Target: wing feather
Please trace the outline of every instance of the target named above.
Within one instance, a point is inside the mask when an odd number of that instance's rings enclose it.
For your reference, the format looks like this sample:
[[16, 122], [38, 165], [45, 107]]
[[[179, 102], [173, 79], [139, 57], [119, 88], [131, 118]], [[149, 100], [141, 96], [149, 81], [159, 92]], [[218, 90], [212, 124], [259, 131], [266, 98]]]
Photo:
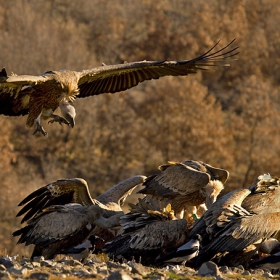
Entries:
[[204, 187], [209, 183], [210, 179], [210, 175], [204, 172], [199, 171], [192, 168], [181, 163], [170, 163], [167, 168], [166, 164], [162, 171], [160, 174], [149, 177], [144, 183], [145, 188], [139, 191], [139, 193], [143, 193], [162, 196], [167, 197], [175, 193], [179, 194], [184, 195], [190, 194]]
[[37, 75], [39, 76], [25, 75], [16, 75], [6, 76], [8, 75], [2, 76], [0, 72], [0, 114], [11, 116], [18, 116], [25, 115], [29, 113], [29, 102], [30, 96], [33, 92], [33, 88], [40, 84], [48, 82], [49, 84], [54, 82], [51, 76]]
[[135, 234], [130, 241], [130, 248], [138, 250], [149, 250], [165, 248], [171, 248], [181, 240], [183, 235], [186, 233], [186, 229], [187, 225], [186, 220], [182, 219], [181, 220], [161, 221], [155, 222], [147, 225], [142, 229]]
[[5, 84], [0, 83], [0, 114], [2, 114], [12, 116], [19, 116], [28, 114], [29, 109], [28, 104], [29, 106], [29, 96], [26, 96], [26, 94], [19, 94], [20, 90], [21, 90], [21, 86], [10, 85], [8, 86]]
[[205, 251], [204, 252], [208, 251], [212, 251], [215, 253], [229, 251], [239, 251], [261, 239], [264, 239], [275, 235], [279, 231], [280, 225], [280, 212], [270, 213], [265, 214], [244, 216], [240, 218], [234, 219], [231, 222], [222, 233], [215, 238], [209, 245], [205, 247]]
[[111, 203], [115, 203], [119, 205], [123, 202], [129, 194], [133, 191], [136, 186], [142, 183], [143, 183], [146, 178], [145, 176], [139, 175], [127, 179], [123, 181], [112, 187], [97, 197], [98, 201], [104, 204]]
[[211, 51], [220, 43], [217, 43], [205, 53], [191, 60], [173, 61], [143, 61], [113, 65], [108, 65], [97, 67], [80, 72], [79, 86], [80, 92], [79, 97], [86, 97], [92, 95], [97, 95], [103, 93], [113, 93], [125, 90], [133, 87], [146, 80], [157, 79], [166, 76], [182, 76], [195, 73], [199, 70], [207, 70], [212, 66], [229, 66], [228, 62], [230, 58], [238, 54], [237, 48], [228, 49], [234, 41], [234, 40], [224, 47], [214, 52]]
[[37, 213], [39, 209], [43, 209], [49, 206], [48, 204], [49, 200], [48, 197], [44, 197], [40, 200], [35, 200], [29, 201], [31, 202], [27, 204], [18, 212], [17, 217], [22, 215], [25, 214], [21, 221], [21, 223], [22, 223], [29, 220], [31, 218]]
[[65, 206], [55, 206], [48, 208], [43, 212], [38, 215], [33, 219], [29, 221], [27, 226], [21, 229], [13, 234], [15, 236], [21, 234], [21, 238], [19, 239], [18, 243], [26, 243], [26, 245], [33, 244], [43, 246], [45, 246], [55, 241], [56, 240], [60, 240], [64, 238], [68, 238], [74, 235], [85, 227], [89, 227], [89, 220], [88, 216], [85, 212], [85, 207], [81, 205], [75, 204], [69, 204]]
[[[36, 85], [41, 83], [45, 83], [49, 78], [43, 75], [34, 76], [32, 75], [10, 75], [12, 76], [7, 76], [7, 77], [4, 82], [4, 84], [7, 85], [11, 85], [15, 86], [16, 85], [21, 86], [32, 85]], [[2, 80], [0, 83], [1, 85], [3, 82]]]
[[240, 205], [247, 198], [251, 191], [248, 189], [238, 189], [229, 193], [213, 204], [197, 223], [194, 226], [189, 235], [190, 239], [195, 234], [199, 232], [204, 236], [203, 240], [205, 245], [197, 258], [196, 263], [198, 266], [213, 257], [218, 253], [229, 252], [238, 252], [255, 243], [259, 240], [274, 236], [275, 234], [279, 232], [280, 224], [280, 212], [271, 213], [253, 214], [250, 213]]
[[85, 180], [78, 178], [69, 179], [59, 180], [43, 187], [35, 191], [29, 195], [19, 203], [19, 206], [25, 206], [18, 212], [17, 216], [25, 215], [21, 222], [28, 221], [32, 216], [41, 211], [45, 208], [54, 205], [62, 205], [70, 203], [78, 203], [84, 206], [89, 206], [95, 203], [91, 197], [89, 191], [88, 186]]

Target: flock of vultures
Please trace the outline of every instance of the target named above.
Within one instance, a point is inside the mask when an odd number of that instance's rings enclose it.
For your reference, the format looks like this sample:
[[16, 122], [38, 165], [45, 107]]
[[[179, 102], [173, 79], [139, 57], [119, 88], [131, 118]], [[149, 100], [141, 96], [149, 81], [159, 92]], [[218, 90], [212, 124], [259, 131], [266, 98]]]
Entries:
[[[26, 222], [25, 226], [14, 232], [13, 236], [19, 236], [18, 243], [35, 244], [31, 258], [42, 256], [46, 259], [53, 259], [59, 254], [68, 254], [83, 260], [91, 253], [106, 253], [111, 258], [118, 261], [135, 260], [147, 265], [160, 266], [170, 263], [182, 263], [197, 268], [204, 262], [211, 260], [219, 265], [256, 267], [264, 263], [274, 263], [280, 260], [280, 244], [277, 239], [280, 226], [279, 179], [268, 174], [261, 175], [247, 188], [237, 189], [219, 197], [229, 176], [228, 171], [200, 161], [187, 160], [182, 162], [170, 162], [160, 166], [158, 174], [147, 177], [138, 175], [119, 183], [94, 199], [90, 195], [87, 182], [82, 178], [62, 179], [35, 190], [18, 204], [22, 207], [17, 216], [22, 216], [22, 223]], [[165, 76], [183, 76], [219, 66], [229, 66], [229, 62], [235, 60], [237, 47], [232, 47], [233, 41], [216, 51], [218, 43], [202, 55], [190, 60], [174, 61], [143, 61], [113, 65], [105, 65], [82, 71], [49, 71], [39, 75], [17, 75], [12, 73], [9, 77], [4, 67], [0, 73], [0, 114], [11, 116], [27, 115], [27, 127], [35, 126], [34, 134], [38, 132], [47, 135], [41, 121], [49, 119], [49, 123], [56, 122], [74, 127], [76, 113], [73, 103], [76, 98], [107, 93], [114, 93], [129, 89], [147, 80], [156, 79]], [[144, 196], [135, 204], [130, 204], [130, 211], [125, 214], [122, 207], [127, 197], [139, 185], [143, 186], [139, 192]], [[60, 106], [62, 117], [53, 113]]]

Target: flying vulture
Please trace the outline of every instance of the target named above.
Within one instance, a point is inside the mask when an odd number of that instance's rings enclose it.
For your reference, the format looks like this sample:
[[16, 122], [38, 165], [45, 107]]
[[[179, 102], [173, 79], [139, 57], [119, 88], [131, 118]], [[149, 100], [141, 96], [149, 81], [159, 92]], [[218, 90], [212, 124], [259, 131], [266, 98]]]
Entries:
[[204, 262], [213, 259], [221, 265], [227, 264], [233, 266], [240, 264], [244, 265], [248, 264], [251, 258], [262, 244], [262, 242], [268, 238], [276, 236], [280, 228], [280, 215], [278, 203], [279, 199], [279, 179], [266, 174], [259, 177], [257, 182], [248, 188], [237, 189], [228, 193], [215, 202], [194, 225], [189, 234], [189, 238], [193, 238], [197, 234], [202, 235], [202, 249], [195, 261], [197, 268]]
[[84, 179], [78, 178], [59, 180], [40, 188], [29, 195], [19, 203], [19, 206], [24, 206], [16, 216], [24, 215], [22, 222], [26, 221], [27, 225], [13, 233], [14, 236], [20, 236], [18, 243], [35, 244], [35, 247], [31, 257], [39, 256], [43, 256], [47, 259], [51, 259], [57, 254], [68, 250], [84, 242], [92, 235], [96, 235], [105, 240], [104, 243], [115, 236], [119, 227], [119, 218], [124, 215], [121, 206], [126, 197], [137, 185], [142, 183], [146, 177], [138, 175], [128, 179], [114, 186], [95, 199], [91, 198], [87, 183]]
[[[158, 79], [165, 76], [184, 76], [190, 74], [195, 73], [199, 70], [206, 70], [211, 66], [227, 66], [232, 57], [238, 54], [237, 47], [229, 49], [234, 40], [227, 45], [216, 51], [212, 50], [217, 46], [219, 42], [203, 54], [191, 60], [171, 61], [143, 61], [113, 65], [104, 65], [90, 69], [79, 71], [64, 70], [54, 71], [48, 71], [39, 75], [17, 75], [13, 74], [8, 76], [4, 67], [0, 73], [0, 114], [11, 116], [15, 116], [28, 115], [26, 123], [27, 127], [32, 127], [35, 123], [36, 129], [34, 133], [40, 132], [44, 135], [47, 135], [41, 124], [41, 120], [52, 118], [49, 122], [58, 122], [61, 124], [65, 123], [74, 127], [75, 121], [75, 110], [72, 104], [76, 97], [81, 98], [104, 93], [113, 93], [123, 91], [136, 86], [140, 83], [146, 80]], [[60, 106], [63, 118], [54, 114], [54, 111]]]
[[198, 206], [205, 203], [208, 209], [213, 202], [214, 202], [221, 191], [224, 187], [223, 185], [228, 178], [229, 174], [227, 170], [214, 167], [200, 161], [187, 160], [180, 163], [178, 162], [168, 162], [168, 164], [159, 166], [160, 173], [159, 174], [148, 177], [143, 184], [144, 188], [137, 192], [139, 193], [149, 195], [150, 195], [154, 198], [161, 200], [165, 200], [170, 203], [176, 214], [177, 214], [190, 206]]

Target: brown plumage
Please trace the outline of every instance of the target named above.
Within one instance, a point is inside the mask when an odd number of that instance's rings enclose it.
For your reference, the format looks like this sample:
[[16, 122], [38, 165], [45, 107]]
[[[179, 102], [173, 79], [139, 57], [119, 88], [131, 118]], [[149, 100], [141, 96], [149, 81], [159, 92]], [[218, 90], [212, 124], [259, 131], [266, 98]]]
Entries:
[[31, 244], [35, 245], [31, 258], [38, 256], [44, 256], [45, 259], [53, 259], [57, 254], [70, 249], [84, 242], [88, 238], [95, 233], [98, 227], [99, 232], [102, 229], [111, 229], [115, 227], [119, 227], [119, 219], [124, 213], [121, 211], [114, 211], [110, 210], [110, 215], [108, 211], [99, 205], [92, 205], [87, 207], [79, 204], [75, 204], [57, 205], [48, 207], [28, 221], [28, 225], [13, 233], [14, 237], [20, 235], [19, 243], [23, 243], [27, 246]]
[[[62, 70], [58, 71], [49, 71], [42, 74], [34, 76], [30, 75], [14, 75], [8, 76], [4, 68], [0, 73], [0, 113], [9, 116], [13, 116], [28, 115], [26, 124], [30, 128], [35, 122], [36, 126], [35, 134], [38, 131], [45, 135], [47, 134], [41, 125], [41, 119], [53, 118], [51, 122], [67, 123], [74, 127], [75, 109], [71, 104], [76, 97], [81, 98], [104, 93], [113, 93], [123, 91], [136, 86], [140, 83], [146, 80], [156, 79], [166, 76], [184, 76], [190, 74], [195, 73], [199, 70], [207, 70], [207, 66], [228, 66], [229, 59], [237, 54], [236, 48], [228, 49], [234, 40], [226, 46], [216, 51], [211, 51], [217, 46], [219, 42], [215, 44], [212, 48], [205, 53], [191, 60], [173, 61], [144, 61], [96, 67], [91, 69], [79, 71]], [[64, 119], [54, 114], [54, 112], [60, 106]]]
[[26, 197], [19, 205], [25, 205], [16, 216], [24, 215], [22, 222], [27, 221], [27, 225], [13, 233], [14, 236], [20, 236], [18, 243], [35, 244], [35, 247], [31, 257], [43, 255], [46, 258], [52, 258], [60, 252], [65, 251], [82, 243], [91, 235], [97, 235], [106, 241], [110, 240], [116, 235], [119, 225], [119, 218], [124, 214], [121, 207], [122, 203], [128, 195], [136, 186], [144, 181], [145, 176], [135, 176], [118, 184], [105, 192], [100, 196], [100, 200], [91, 198], [86, 181], [80, 178], [66, 179], [57, 181], [47, 185], [35, 191]]
[[247, 197], [246, 197], [242, 203], [242, 207], [248, 211], [257, 214], [267, 213], [280, 212], [280, 180], [277, 176], [272, 176], [269, 174], [264, 174], [259, 177], [250, 187], [252, 193]]
[[24, 207], [18, 212], [17, 217], [24, 215], [20, 223], [27, 221], [45, 208], [55, 205], [64, 205], [70, 203], [77, 203], [85, 206], [89, 206], [94, 204], [103, 205], [117, 211], [122, 211], [121, 205], [125, 199], [133, 190], [136, 186], [142, 183], [146, 177], [141, 175], [135, 176], [125, 180], [112, 187], [99, 196], [95, 199], [92, 198], [90, 194], [87, 182], [81, 178], [62, 179], [51, 183], [36, 190], [30, 194], [17, 205]]
[[223, 183], [225, 183], [229, 175], [228, 171], [214, 167], [200, 161], [187, 160], [180, 163], [176, 162], [170, 162], [167, 164], [159, 166], [160, 173], [159, 174], [148, 177], [143, 184], [146, 188], [140, 189], [139, 193], [150, 195], [160, 200], [165, 200], [170, 203], [176, 214], [183, 210], [189, 206], [197, 206], [205, 202], [208, 208], [216, 199], [223, 188]]
[[170, 205], [163, 209], [160, 209], [155, 201], [147, 203], [143, 199], [139, 199], [138, 205], [130, 205], [131, 209], [130, 212], [120, 218], [121, 228], [117, 236], [104, 247], [104, 251], [112, 258], [119, 261], [125, 259], [129, 260], [134, 259], [142, 263], [147, 265], [155, 262], [156, 258], [174, 248], [181, 246], [186, 240], [188, 232], [188, 226], [185, 219], [176, 219]]
[[[215, 257], [219, 264], [237, 265], [237, 259], [243, 265], [247, 264], [260, 245], [261, 241], [274, 236], [279, 232], [280, 224], [280, 211], [276, 205], [279, 198], [279, 178], [268, 176], [260, 176], [257, 182], [248, 188], [240, 189], [235, 190], [225, 195], [213, 204], [195, 224], [189, 235], [189, 239], [198, 234], [202, 235], [203, 240], [202, 244], [203, 248], [196, 260], [197, 266]], [[253, 248], [248, 251], [249, 245]]]

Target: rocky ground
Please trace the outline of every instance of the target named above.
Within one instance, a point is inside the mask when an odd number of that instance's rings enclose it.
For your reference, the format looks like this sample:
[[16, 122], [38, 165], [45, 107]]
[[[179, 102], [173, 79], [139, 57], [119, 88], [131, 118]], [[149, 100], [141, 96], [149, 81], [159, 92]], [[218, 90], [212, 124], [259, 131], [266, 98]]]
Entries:
[[28, 258], [24, 258], [4, 256], [0, 257], [0, 279], [6, 280], [13, 279], [33, 279], [44, 280], [67, 279], [73, 280], [82, 278], [93, 279], [123, 280], [144, 279], [162, 280], [181, 279], [268, 279], [280, 279], [279, 271], [273, 270], [260, 269], [250, 270], [246, 270], [241, 266], [232, 268], [228, 267], [218, 267], [212, 262], [205, 263], [200, 267], [198, 271], [188, 267], [175, 265], [176, 266], [167, 266], [163, 268], [157, 268], [147, 267], [133, 261], [121, 264], [109, 260], [103, 255], [99, 256], [93, 255], [83, 263], [79, 261], [75, 260], [70, 257], [64, 257], [55, 261], [51, 260], [44, 260], [44, 258], [39, 258], [32, 261]]

